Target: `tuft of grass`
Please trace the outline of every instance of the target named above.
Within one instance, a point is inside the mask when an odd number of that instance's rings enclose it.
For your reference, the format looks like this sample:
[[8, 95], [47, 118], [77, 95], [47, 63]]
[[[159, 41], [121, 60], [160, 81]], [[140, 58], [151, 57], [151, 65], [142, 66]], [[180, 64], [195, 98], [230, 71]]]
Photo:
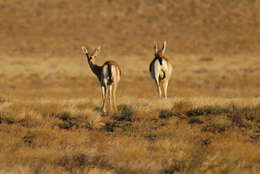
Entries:
[[92, 130], [93, 129], [97, 129], [101, 128], [105, 126], [105, 124], [103, 120], [104, 120], [101, 116], [96, 114], [97, 113], [92, 112], [90, 113], [86, 116], [83, 118], [87, 117], [85, 121], [84, 119], [85, 125], [85, 127]]
[[170, 118], [170, 117], [174, 116], [174, 112], [170, 111], [172, 110], [163, 109], [165, 110], [161, 110], [159, 113], [159, 118], [166, 119]]
[[196, 108], [186, 112], [186, 115], [189, 116], [193, 116], [208, 115], [214, 115], [227, 114], [229, 111], [229, 109], [227, 108], [216, 105], [217, 106], [206, 106], [198, 108]]
[[118, 121], [128, 121], [133, 122], [135, 119], [134, 113], [133, 109], [129, 106], [125, 105], [119, 105], [118, 110], [119, 108], [119, 112], [114, 114], [115, 115], [112, 115], [113, 118]]
[[166, 161], [166, 162], [162, 164], [163, 169], [160, 172], [160, 174], [170, 174], [177, 173], [183, 171], [184, 168], [186, 168], [186, 164], [185, 161], [171, 160], [169, 161], [171, 162]]
[[137, 127], [132, 125], [134, 124], [133, 123], [138, 120], [135, 115], [134, 111], [132, 108], [132, 107], [125, 105], [120, 105], [119, 108], [119, 112], [115, 113], [112, 114], [111, 117], [112, 120], [108, 121], [105, 125], [103, 130], [107, 131], [108, 132], [123, 132], [129, 135], [131, 135], [136, 131]]
[[233, 125], [240, 127], [246, 127], [250, 126], [245, 122], [248, 121], [253, 122], [256, 126], [260, 119], [260, 107], [259, 105], [255, 107], [249, 108], [251, 107], [240, 107], [233, 105], [232, 104], [232, 108], [228, 114], [228, 115], [232, 121]]
[[105, 156], [90, 156], [84, 153], [78, 152], [75, 153], [66, 155], [65, 155], [58, 160], [55, 164], [58, 166], [62, 167], [67, 171], [71, 173], [75, 173], [75, 171], [80, 171], [80, 173], [84, 171], [85, 168], [100, 167], [101, 167], [104, 169], [111, 169], [112, 167], [110, 163], [103, 157]]
[[[183, 116], [193, 117], [207, 115], [218, 115], [230, 113], [228, 108], [221, 107], [216, 105], [217, 106], [206, 106], [192, 109], [192, 107], [193, 107], [191, 103], [185, 103], [181, 102], [176, 104], [175, 104], [171, 110], [165, 109], [160, 111], [159, 116], [159, 118], [167, 119], [173, 116], [177, 116], [181, 118], [183, 118]], [[196, 120], [192, 119], [191, 121], [191, 123]]]
[[68, 155], [63, 156], [62, 158], [58, 160], [56, 164], [59, 166], [63, 167], [64, 168], [68, 171], [72, 173], [74, 168], [75, 169], [77, 168], [81, 169], [87, 166], [88, 164], [88, 160], [86, 155], [82, 153], [76, 153], [78, 154], [74, 154], [70, 156]]
[[58, 126], [59, 128], [68, 130], [72, 128], [75, 124], [76, 123], [72, 121], [74, 120], [69, 112], [63, 112], [61, 113], [52, 113], [51, 115], [61, 120], [62, 122], [58, 124]]
[[113, 132], [117, 133], [119, 132], [123, 132], [124, 134], [131, 135], [136, 132], [137, 128], [132, 125], [131, 122], [127, 121], [114, 121], [116, 122], [112, 122], [106, 123], [103, 129], [104, 130], [107, 132]]
[[68, 112], [62, 112], [60, 113], [52, 113], [51, 115], [58, 118], [63, 121], [72, 121], [73, 119], [70, 113]]
[[229, 117], [223, 116], [221, 117], [215, 117], [210, 120], [207, 124], [203, 126], [202, 131], [216, 133], [222, 133], [228, 130], [232, 129], [232, 121], [227, 118]]
[[38, 136], [34, 133], [30, 131], [28, 132], [27, 133], [23, 138], [24, 143], [29, 146], [33, 146], [33, 144], [35, 140], [37, 137]]
[[190, 124], [196, 124], [194, 123], [198, 124], [202, 124], [205, 122], [199, 118], [189, 118], [191, 119], [187, 122]]
[[9, 114], [5, 112], [0, 112], [0, 124], [3, 123], [10, 124], [14, 124], [15, 123], [15, 119], [10, 116], [8, 116]]
[[184, 113], [188, 111], [193, 109], [193, 104], [191, 102], [185, 101], [181, 101], [176, 103], [175, 103], [172, 108], [171, 110], [176, 113]]

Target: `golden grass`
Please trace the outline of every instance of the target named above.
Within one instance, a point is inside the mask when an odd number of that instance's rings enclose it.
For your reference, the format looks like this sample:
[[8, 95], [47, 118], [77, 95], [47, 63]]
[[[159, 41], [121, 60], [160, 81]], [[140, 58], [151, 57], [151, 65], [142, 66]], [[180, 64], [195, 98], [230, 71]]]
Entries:
[[[149, 65], [149, 59], [143, 59], [137, 56], [117, 58], [123, 72], [122, 80], [119, 85], [118, 96], [119, 113], [109, 113], [103, 116], [100, 112], [101, 100], [101, 92], [97, 80], [91, 72], [82, 55], [74, 59], [53, 57], [45, 59], [37, 57], [1, 57], [3, 68], [0, 69], [0, 173], [144, 173], [241, 173], [245, 172], [256, 173], [259, 169], [259, 109], [260, 103], [259, 92], [258, 71], [259, 58], [250, 56], [245, 63], [243, 56], [224, 57], [211, 55], [212, 59], [197, 55], [176, 55], [170, 60], [174, 65], [174, 74], [169, 86], [169, 100], [159, 100], [156, 91], [155, 85], [149, 75], [148, 68], [144, 68], [142, 64]], [[101, 56], [97, 61], [100, 65], [105, 59]]]
[[[126, 105], [132, 107], [133, 117], [133, 121], [118, 121], [113, 119], [113, 115], [106, 117], [100, 117], [100, 113], [96, 112], [89, 108], [85, 110], [77, 111], [76, 107], [72, 107], [72, 103], [76, 106], [85, 102], [74, 100], [74, 102], [53, 101], [52, 106], [49, 102], [23, 103], [20, 101], [15, 104], [13, 103], [1, 110], [0, 138], [1, 152], [4, 159], [1, 164], [1, 172], [5, 172], [12, 169], [14, 173], [20, 173], [17, 171], [26, 171], [26, 173], [34, 173], [37, 169], [39, 173], [54, 173], [59, 171], [61, 173], [89, 172], [92, 170], [96, 172], [129, 173], [127, 172], [138, 173], [167, 173], [167, 171], [177, 171], [183, 173], [197, 172], [197, 173], [210, 171], [220, 173], [224, 171], [231, 173], [237, 170], [239, 172], [243, 170], [253, 172], [258, 169], [260, 151], [258, 151], [259, 141], [250, 138], [254, 133], [254, 127], [249, 127], [244, 130], [238, 127], [230, 127], [223, 132], [215, 133], [211, 133], [211, 129], [203, 129], [204, 126], [209, 126], [211, 123], [218, 127], [213, 129], [220, 129], [230, 121], [226, 116], [222, 118], [219, 116], [210, 115], [205, 117], [203, 124], [189, 124], [188, 117], [184, 118], [172, 117], [166, 120], [158, 118], [160, 105], [151, 109], [150, 111], [130, 104]], [[172, 105], [173, 110], [185, 112], [190, 110], [191, 103], [180, 101]], [[65, 124], [73, 124], [66, 128]], [[59, 108], [67, 108], [61, 111]], [[179, 107], [182, 105], [186, 107]]]
[[[191, 0], [143, 1], [134, 0], [127, 2], [123, 0], [81, 2], [83, 1], [54, 0], [22, 1], [14, 0], [6, 1], [0, 0], [1, 19], [0, 28], [0, 58], [1, 62], [0, 75], [0, 174], [10, 173], [39, 174], [43, 173], [138, 174], [206, 173], [237, 174], [249, 173], [256, 174], [260, 171], [259, 125], [260, 115], [260, 80], [259, 37], [257, 37], [259, 28], [259, 1], [246, 0], [240, 1], [228, 0], [197, 1]], [[122, 79], [119, 84], [118, 95], [119, 112], [102, 115], [100, 111], [101, 101], [101, 92], [98, 81], [92, 73], [80, 48], [83, 44], [89, 49], [102, 45], [101, 55], [97, 57], [97, 63], [101, 64], [106, 60], [116, 60], [122, 69]], [[173, 75], [169, 85], [168, 100], [159, 100], [154, 83], [149, 74], [149, 64], [153, 57], [152, 44], [154, 40], [162, 41], [167, 40], [167, 57], [173, 65]]]
[[257, 55], [259, 46], [258, 30], [260, 25], [259, 18], [260, 4], [258, 1], [248, 0], [238, 1], [234, 0], [224, 1], [215, 0], [207, 1], [179, 0], [165, 0], [164, 2], [156, 1], [151, 2], [135, 0], [128, 2], [122, 0], [104, 1], [93, 1], [86, 3], [77, 0], [73, 2], [66, 0], [37, 0], [39, 1], [28, 0], [23, 2], [16, 0], [7, 1], [1, 0], [1, 10], [2, 14], [0, 27], [1, 27], [0, 40], [1, 47], [0, 48], [1, 54], [8, 55], [39, 55], [42, 57], [55, 56], [78, 55], [80, 52], [80, 45], [86, 45], [91, 48], [93, 44], [103, 46], [105, 55], [127, 55], [132, 54], [145, 55], [150, 52], [153, 40], [162, 40], [167, 39], [167, 43], [172, 46], [167, 48], [175, 53], [196, 54], [206, 53], [215, 54], [238, 54], [245, 53]]

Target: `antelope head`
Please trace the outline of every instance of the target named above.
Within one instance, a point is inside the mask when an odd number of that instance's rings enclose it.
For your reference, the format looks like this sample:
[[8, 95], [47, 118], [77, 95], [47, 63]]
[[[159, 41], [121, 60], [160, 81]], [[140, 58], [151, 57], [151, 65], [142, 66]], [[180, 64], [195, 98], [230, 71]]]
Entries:
[[89, 62], [95, 63], [95, 59], [99, 53], [101, 49], [101, 47], [99, 46], [96, 48], [95, 49], [92, 53], [89, 53], [87, 49], [83, 46], [82, 45], [82, 50], [83, 52], [86, 56]]
[[162, 48], [158, 50], [157, 43], [158, 42], [154, 41], [154, 47], [155, 57], [160, 57], [164, 56], [164, 55], [166, 48], [166, 41], [164, 41]]

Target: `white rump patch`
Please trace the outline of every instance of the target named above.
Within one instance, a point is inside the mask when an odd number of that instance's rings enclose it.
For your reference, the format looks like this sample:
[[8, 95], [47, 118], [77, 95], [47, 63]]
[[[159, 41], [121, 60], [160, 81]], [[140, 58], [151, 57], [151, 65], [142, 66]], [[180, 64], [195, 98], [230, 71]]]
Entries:
[[104, 78], [108, 78], [109, 76], [109, 72], [108, 65], [104, 65], [103, 70], [103, 72]]
[[111, 75], [113, 80], [116, 80], [117, 78], [117, 76], [116, 67], [112, 65], [111, 70]]

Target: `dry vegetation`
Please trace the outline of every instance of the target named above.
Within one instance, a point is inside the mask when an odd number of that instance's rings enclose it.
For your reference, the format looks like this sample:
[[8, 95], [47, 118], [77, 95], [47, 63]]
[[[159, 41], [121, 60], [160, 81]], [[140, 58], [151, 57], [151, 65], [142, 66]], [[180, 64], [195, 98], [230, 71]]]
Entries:
[[[0, 12], [1, 10], [0, 23], [0, 50], [9, 55], [23, 55], [34, 54], [43, 56], [50, 55], [69, 55], [78, 56], [79, 52], [79, 46], [86, 43], [90, 46], [100, 44], [106, 48], [104, 54], [110, 55], [145, 54], [150, 52], [151, 44], [154, 40], [162, 40], [166, 39], [169, 44], [171, 52], [184, 54], [191, 53], [207, 53], [222, 54], [259, 53], [260, 39], [259, 35], [260, 19], [260, 1], [256, 0], [163, 0], [151, 0], [147, 1], [133, 0], [129, 3], [124, 0], [89, 0], [85, 2], [78, 0], [71, 1], [69, 0], [28, 0], [22, 2], [18, 0], [0, 0]], [[118, 45], [124, 45], [121, 49]]]
[[[160, 101], [157, 96], [154, 83], [149, 76], [148, 70], [141, 67], [141, 63], [146, 63], [150, 60], [143, 60], [142, 57], [134, 56], [126, 64], [120, 63], [124, 73], [118, 92], [119, 113], [110, 113], [104, 116], [100, 114], [101, 95], [97, 80], [91, 73], [83, 54], [75, 58], [42, 58], [38, 57], [24, 58], [13, 58], [1, 56], [2, 63], [0, 83], [1, 84], [0, 113], [0, 173], [132, 173], [159, 173], [163, 174], [174, 173], [256, 173], [260, 170], [259, 128], [260, 118], [259, 77], [260, 73], [257, 67], [259, 60], [255, 57], [248, 57], [246, 64], [243, 57], [214, 57], [206, 58], [199, 56], [174, 56], [175, 64], [174, 76], [169, 87], [169, 99]], [[101, 56], [99, 62], [104, 61]], [[135, 61], [140, 62], [136, 66]]]
[[[257, 174], [260, 170], [260, 59], [258, 55], [260, 40], [257, 36], [260, 24], [259, 13], [259, 1], [249, 0], [234, 1], [217, 0], [136, 1], [127, 2], [122, 0], [91, 0], [86, 2], [62, 0], [58, 1], [44, 0], [34, 1], [0, 0], [1, 19], [0, 26], [0, 58], [1, 62], [0, 71], [0, 173], [24, 173], [28, 174], [57, 173], [122, 174], [143, 174], [202, 173], [241, 174], [248, 173]], [[108, 59], [117, 60], [123, 72], [118, 91], [119, 112], [100, 115], [101, 93], [97, 79], [92, 73], [79, 48], [82, 44], [92, 47], [102, 44], [102, 53], [97, 59], [97, 63], [101, 64]], [[149, 64], [153, 56], [152, 47], [154, 39], [162, 40], [167, 39], [168, 46], [166, 53], [174, 66], [172, 79], [169, 85], [168, 100], [158, 100], [155, 85], [148, 72]], [[156, 10], [160, 15], [154, 14]], [[164, 24], [165, 28], [160, 27]]]

